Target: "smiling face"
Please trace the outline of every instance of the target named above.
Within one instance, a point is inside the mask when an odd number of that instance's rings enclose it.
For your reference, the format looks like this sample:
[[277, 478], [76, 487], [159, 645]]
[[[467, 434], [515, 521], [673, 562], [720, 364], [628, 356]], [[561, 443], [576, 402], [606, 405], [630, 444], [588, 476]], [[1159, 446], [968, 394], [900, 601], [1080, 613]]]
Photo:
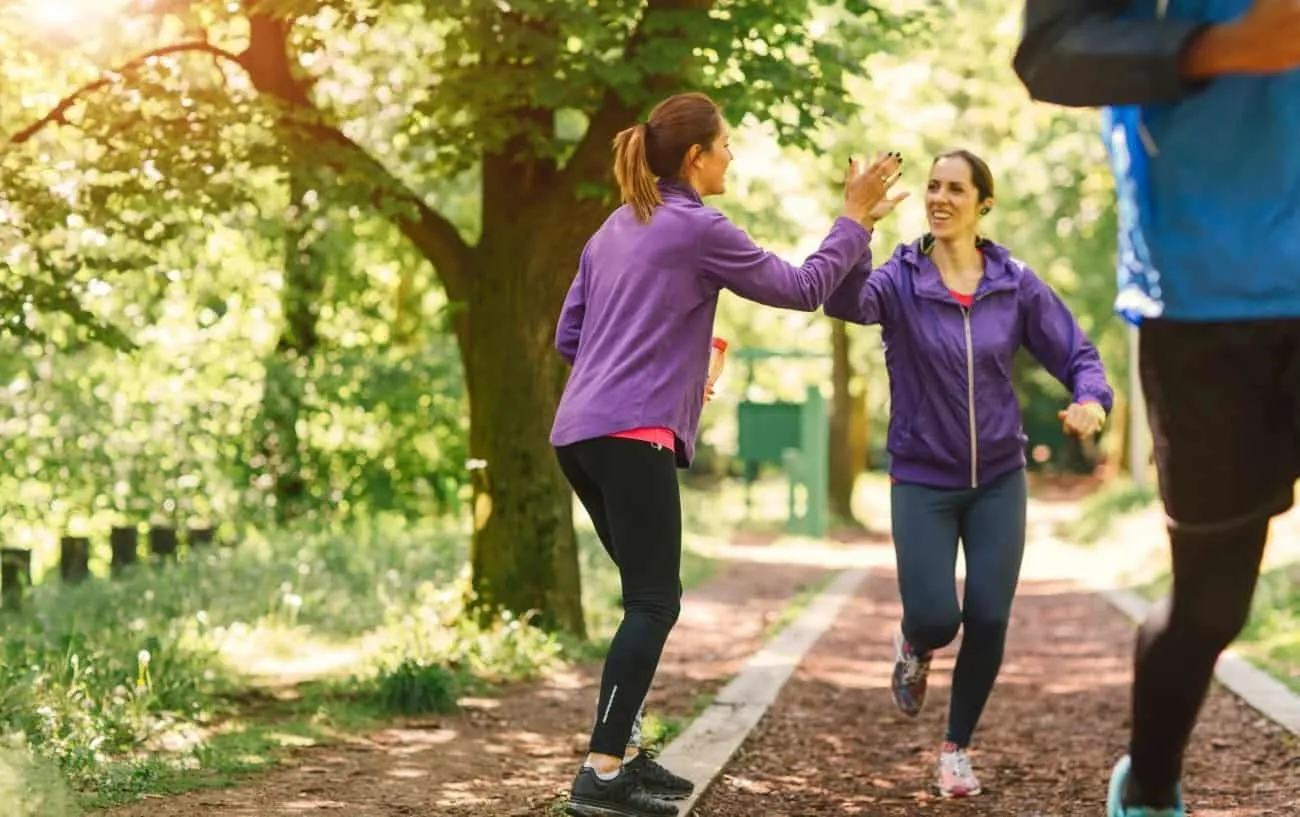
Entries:
[[[938, 158], [933, 164], [925, 196], [926, 212], [930, 231], [936, 239], [949, 240], [970, 236], [972, 240], [977, 233], [981, 211], [991, 207], [993, 202], [991, 195], [983, 195], [976, 178], [976, 167], [963, 155], [949, 155]], [[986, 189], [991, 188], [991, 180], [986, 179]]]
[[707, 148], [697, 145], [692, 145], [687, 154], [683, 175], [688, 182], [702, 197], [726, 193], [726, 172], [732, 160], [732, 156], [729, 146], [729, 130], [725, 122], [721, 122], [715, 139]]

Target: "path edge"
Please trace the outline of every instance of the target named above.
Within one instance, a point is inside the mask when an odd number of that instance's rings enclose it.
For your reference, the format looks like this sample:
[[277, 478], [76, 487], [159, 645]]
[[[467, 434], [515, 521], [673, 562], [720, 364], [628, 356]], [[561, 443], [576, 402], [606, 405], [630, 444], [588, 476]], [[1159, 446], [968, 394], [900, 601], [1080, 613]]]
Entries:
[[866, 567], [842, 570], [796, 618], [749, 658], [738, 674], [718, 693], [711, 704], [659, 754], [659, 762], [696, 783], [692, 797], [678, 803], [680, 817], [689, 815], [764, 716], [805, 656], [837, 619], [841, 611], [871, 572]]
[[[1215, 668], [1215, 679], [1251, 707], [1294, 735], [1300, 738], [1300, 697], [1283, 683], [1229, 649], [1221, 655]], [[1102, 596], [1109, 604], [1136, 623], [1140, 623], [1154, 604], [1132, 591], [1122, 588], [1102, 590]]]

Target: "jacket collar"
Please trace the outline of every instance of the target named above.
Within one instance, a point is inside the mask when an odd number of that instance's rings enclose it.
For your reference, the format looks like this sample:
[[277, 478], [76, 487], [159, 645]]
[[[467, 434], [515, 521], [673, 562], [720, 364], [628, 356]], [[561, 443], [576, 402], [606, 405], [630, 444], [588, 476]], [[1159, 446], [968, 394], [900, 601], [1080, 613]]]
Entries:
[[[923, 297], [948, 302], [953, 301], [931, 256], [935, 242], [934, 235], [927, 233], [900, 249], [900, 260], [906, 264], [916, 279], [916, 292]], [[984, 259], [984, 274], [974, 295], [977, 300], [990, 293], [1018, 288], [1018, 280], [1009, 251], [1004, 247], [984, 237], [977, 237], [976, 244]]]
[[686, 182], [674, 179], [659, 178], [656, 183], [661, 195], [665, 200], [669, 198], [685, 198], [702, 205], [702, 198], [694, 188]]

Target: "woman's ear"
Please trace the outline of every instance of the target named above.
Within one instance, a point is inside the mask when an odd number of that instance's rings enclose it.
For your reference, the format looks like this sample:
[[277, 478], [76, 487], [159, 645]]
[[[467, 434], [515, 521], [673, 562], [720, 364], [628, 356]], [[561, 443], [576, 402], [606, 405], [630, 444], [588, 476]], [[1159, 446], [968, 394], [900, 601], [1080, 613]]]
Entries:
[[989, 198], [984, 201], [978, 211], [980, 215], [987, 215], [992, 209], [994, 202], [993, 198]]
[[687, 180], [693, 171], [695, 164], [702, 152], [702, 147], [698, 145], [693, 145], [689, 147], [684, 155], [678, 172], [681, 179]]

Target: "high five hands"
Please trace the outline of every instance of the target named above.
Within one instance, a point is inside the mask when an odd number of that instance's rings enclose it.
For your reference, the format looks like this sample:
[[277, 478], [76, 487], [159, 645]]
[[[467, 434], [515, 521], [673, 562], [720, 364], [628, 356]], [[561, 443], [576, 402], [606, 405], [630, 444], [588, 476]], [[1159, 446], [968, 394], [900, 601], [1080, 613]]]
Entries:
[[844, 215], [857, 221], [870, 230], [876, 221], [891, 212], [908, 195], [905, 191], [889, 197], [889, 192], [901, 176], [899, 169], [903, 160], [898, 152], [882, 152], [872, 164], [866, 165], [854, 158], [849, 159], [849, 172], [844, 184]]

